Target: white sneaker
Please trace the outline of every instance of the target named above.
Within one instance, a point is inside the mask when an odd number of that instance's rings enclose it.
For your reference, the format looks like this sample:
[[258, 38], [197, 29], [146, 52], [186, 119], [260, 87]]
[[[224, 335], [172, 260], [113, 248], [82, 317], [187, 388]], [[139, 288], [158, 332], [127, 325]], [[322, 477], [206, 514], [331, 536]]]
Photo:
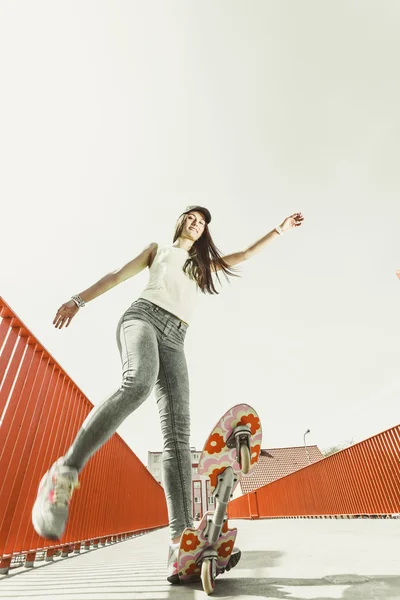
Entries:
[[63, 458], [59, 458], [52, 466], [49, 470], [43, 477], [39, 485], [37, 497], [32, 512], [32, 521], [35, 531], [43, 538], [54, 540], [58, 540], [62, 537], [66, 524], [68, 516], [68, 508], [74, 489], [79, 487], [78, 476], [78, 472], [75, 468], [63, 466], [62, 462]]
[[170, 583], [175, 584], [180, 584], [180, 580], [178, 574], [178, 563], [179, 543], [174, 544], [170, 544], [169, 549], [168, 559], [167, 566], [167, 579]]

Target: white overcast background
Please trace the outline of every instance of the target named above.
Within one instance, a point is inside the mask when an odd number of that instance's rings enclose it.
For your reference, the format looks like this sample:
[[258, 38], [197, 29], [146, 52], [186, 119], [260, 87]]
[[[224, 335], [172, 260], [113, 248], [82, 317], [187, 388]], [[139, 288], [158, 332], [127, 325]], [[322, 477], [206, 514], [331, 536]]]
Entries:
[[[277, 1], [115, 1], [0, 1], [0, 101], [1, 295], [95, 405], [119, 387], [121, 368], [114, 334], [119, 317], [147, 285], [147, 270], [87, 305], [66, 330], [55, 330], [51, 321], [63, 302], [137, 255], [149, 242], [171, 243], [176, 219], [188, 204], [201, 203], [212, 212], [211, 232], [218, 247], [226, 254], [246, 248], [295, 211], [303, 211], [304, 225], [280, 238], [240, 267], [241, 278], [222, 285], [220, 296], [201, 296], [185, 342], [191, 385], [192, 445], [200, 449], [217, 418], [234, 403], [249, 402], [260, 414], [264, 429], [263, 448], [302, 445], [304, 432], [309, 428], [308, 443], [324, 448], [350, 440], [359, 441], [399, 423], [400, 282], [394, 273], [400, 268], [400, 70], [400, 3], [395, 0]], [[163, 449], [154, 395], [117, 430], [144, 463], [148, 452]]]

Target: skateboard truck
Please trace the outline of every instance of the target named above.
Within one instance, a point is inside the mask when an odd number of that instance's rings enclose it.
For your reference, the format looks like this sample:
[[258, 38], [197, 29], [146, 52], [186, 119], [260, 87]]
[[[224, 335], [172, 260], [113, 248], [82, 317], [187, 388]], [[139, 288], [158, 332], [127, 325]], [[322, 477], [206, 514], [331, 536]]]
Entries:
[[249, 427], [245, 425], [238, 425], [234, 430], [226, 442], [226, 446], [229, 448], [236, 448], [236, 459], [242, 468], [242, 461], [240, 448], [242, 444], [247, 446], [250, 453], [250, 441], [251, 431]]
[[231, 497], [232, 491], [234, 484], [237, 480], [237, 477], [232, 467], [228, 466], [218, 477], [218, 482], [213, 494], [213, 495], [216, 500], [216, 508], [212, 517], [207, 520], [207, 524], [203, 534], [210, 544], [217, 542], [221, 532], [223, 524], [226, 520], [226, 511], [227, 505]]
[[217, 573], [217, 564], [218, 554], [216, 550], [209, 547], [199, 556], [199, 557], [196, 562], [196, 564], [200, 567], [203, 560], [208, 559], [211, 561], [212, 565], [212, 575], [215, 580]]

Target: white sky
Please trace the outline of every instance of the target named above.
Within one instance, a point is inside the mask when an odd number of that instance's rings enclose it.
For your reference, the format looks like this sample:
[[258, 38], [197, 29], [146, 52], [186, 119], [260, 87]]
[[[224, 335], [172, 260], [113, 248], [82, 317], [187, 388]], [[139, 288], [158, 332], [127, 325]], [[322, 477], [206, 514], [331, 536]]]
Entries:
[[[245, 248], [293, 212], [303, 211], [305, 225], [278, 240], [241, 268], [242, 278], [223, 285], [220, 296], [201, 296], [185, 342], [191, 382], [192, 444], [200, 449], [216, 419], [233, 404], [247, 401], [259, 411], [264, 427], [263, 447], [302, 445], [304, 432], [309, 427], [308, 443], [324, 448], [353, 438], [356, 442], [399, 423], [400, 284], [394, 273], [400, 266], [399, 220], [400, 156], [400, 3], [394, 1], [189, 1], [24, 1], [0, 2], [0, 99], [1, 295], [95, 404], [118, 388], [121, 368], [114, 334], [120, 315], [147, 285], [147, 271], [88, 304], [66, 330], [56, 331], [51, 324], [59, 304], [134, 257], [150, 242], [170, 243], [176, 219], [188, 203], [202, 203], [213, 213], [211, 231], [218, 248], [227, 253]], [[153, 396], [117, 430], [144, 462], [148, 451], [162, 449], [156, 402]]]

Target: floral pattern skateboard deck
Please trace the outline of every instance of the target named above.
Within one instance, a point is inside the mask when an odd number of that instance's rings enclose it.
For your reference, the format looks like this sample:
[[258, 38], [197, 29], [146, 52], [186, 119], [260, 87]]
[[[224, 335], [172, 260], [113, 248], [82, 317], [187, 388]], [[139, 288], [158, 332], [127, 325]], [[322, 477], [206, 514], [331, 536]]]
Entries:
[[260, 420], [255, 410], [247, 404], [240, 404], [235, 406], [223, 415], [214, 428], [206, 442], [199, 461], [198, 469], [198, 473], [209, 477], [212, 491], [214, 491], [218, 480], [218, 476], [226, 467], [231, 466], [238, 476], [238, 480], [233, 488], [234, 490], [242, 475], [240, 467], [236, 457], [236, 448], [228, 448], [226, 442], [237, 425], [248, 425], [251, 431], [250, 443], [251, 465], [248, 475], [252, 472], [258, 460], [261, 448], [262, 432]]
[[[178, 559], [178, 568], [180, 580], [185, 583], [200, 579], [201, 567], [197, 564], [203, 552], [209, 547], [209, 543], [204, 534], [208, 517], [211, 517], [213, 513], [207, 511], [204, 515], [197, 528], [186, 528], [182, 536], [181, 541]], [[217, 573], [222, 571], [227, 565], [236, 540], [237, 528], [229, 529], [226, 521], [222, 529], [222, 534], [219, 540], [211, 546], [218, 553], [217, 564]]]
[[[228, 410], [217, 423], [205, 443], [198, 465], [198, 473], [209, 477], [212, 491], [214, 491], [218, 481], [218, 475], [231, 465], [238, 478], [233, 490], [242, 476], [241, 469], [236, 454], [236, 448], [228, 448], [226, 443], [235, 428], [239, 425], [246, 425], [251, 429], [250, 444], [251, 464], [249, 473], [251, 473], [258, 459], [261, 447], [262, 430], [259, 418], [255, 410], [247, 404], [239, 404]], [[209, 543], [203, 534], [207, 524], [207, 518], [211, 517], [213, 513], [209, 512], [204, 515], [197, 528], [187, 528], [182, 535], [178, 558], [178, 570], [181, 581], [185, 583], [199, 579], [201, 570], [198, 562], [203, 552], [209, 547]], [[229, 529], [227, 521], [222, 528], [222, 534], [216, 543], [211, 546], [218, 553], [217, 564], [217, 573], [221, 572], [227, 565], [236, 540], [237, 528]]]

